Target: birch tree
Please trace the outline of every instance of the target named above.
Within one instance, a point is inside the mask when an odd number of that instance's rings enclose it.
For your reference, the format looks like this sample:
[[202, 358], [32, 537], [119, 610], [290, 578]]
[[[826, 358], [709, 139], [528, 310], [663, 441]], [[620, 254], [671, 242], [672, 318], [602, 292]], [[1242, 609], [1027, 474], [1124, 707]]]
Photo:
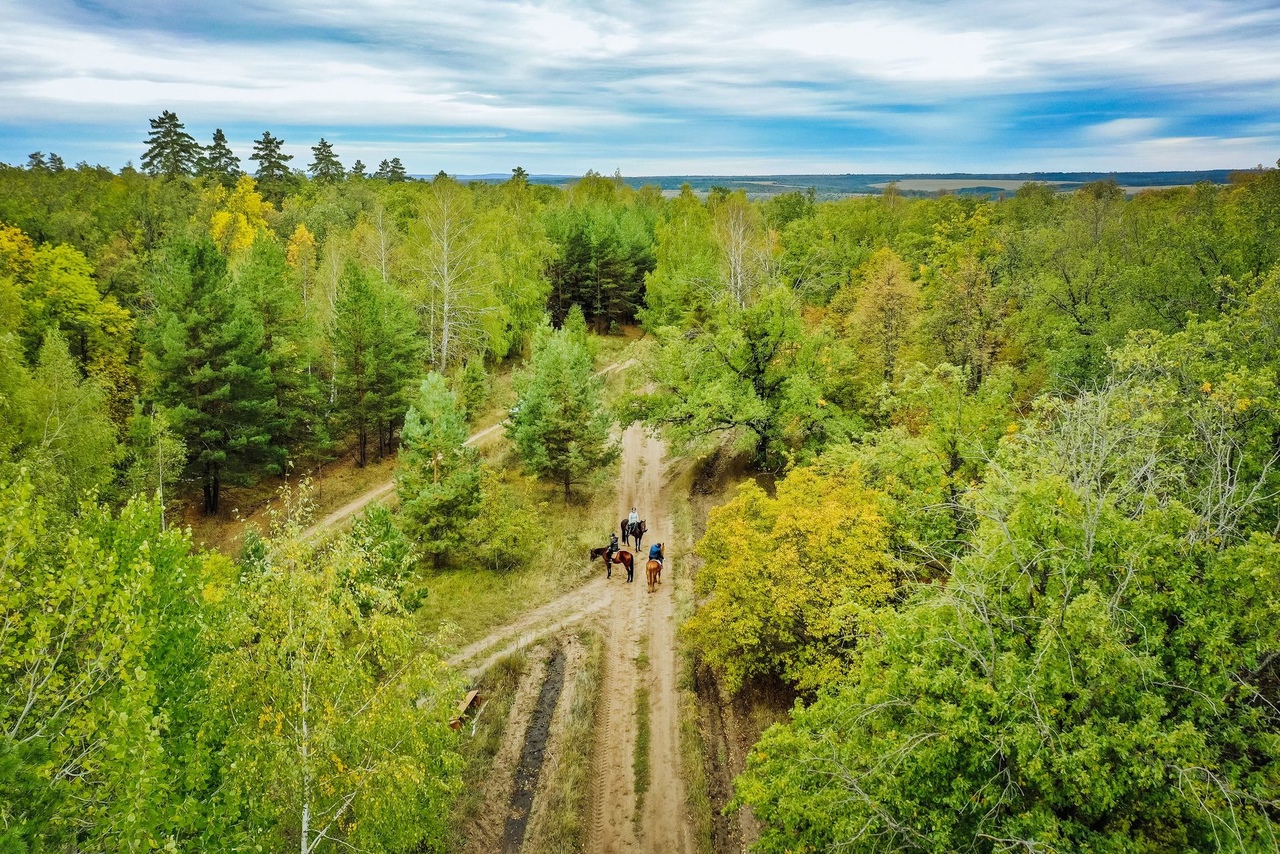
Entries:
[[335, 547], [318, 553], [302, 543], [296, 529], [286, 526], [266, 541], [264, 557], [226, 602], [221, 619], [223, 642], [211, 665], [223, 677], [209, 688], [214, 713], [225, 725], [222, 754], [225, 783], [215, 802], [219, 811], [235, 820], [233, 842], [278, 851], [287, 843], [302, 854], [348, 850], [438, 850], [446, 838], [448, 803], [458, 788], [460, 764], [455, 735], [448, 727], [449, 711], [460, 684], [430, 648], [424, 648], [393, 586], [376, 573], [375, 560], [354, 537], [341, 540]]
[[411, 245], [407, 262], [413, 280], [411, 288], [434, 367], [443, 373], [468, 353], [487, 349], [492, 327], [500, 322], [491, 285], [484, 273], [484, 251], [470, 193], [449, 178], [434, 181], [425, 194], [410, 230]]

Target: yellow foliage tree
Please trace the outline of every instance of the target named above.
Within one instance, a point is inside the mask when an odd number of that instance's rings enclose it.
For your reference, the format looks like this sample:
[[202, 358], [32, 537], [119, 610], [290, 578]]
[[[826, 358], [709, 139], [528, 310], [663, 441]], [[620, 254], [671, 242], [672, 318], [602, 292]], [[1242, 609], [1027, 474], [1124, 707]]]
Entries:
[[900, 378], [902, 358], [913, 341], [917, 322], [919, 302], [919, 286], [913, 277], [911, 268], [891, 249], [881, 248], [861, 267], [860, 285], [846, 287], [832, 301], [832, 310], [843, 315], [842, 332], [853, 341], [857, 359], [857, 373], [865, 384], [892, 383]]
[[267, 217], [273, 210], [271, 203], [263, 200], [252, 177], [245, 175], [239, 178], [234, 187], [229, 191], [220, 184], [212, 184], [202, 193], [201, 210], [209, 224], [210, 235], [225, 254], [232, 255], [238, 254], [251, 248], [259, 232], [267, 228]]
[[300, 223], [288, 241], [286, 259], [288, 264], [298, 274], [304, 306], [308, 304], [316, 269], [316, 240], [314, 235], [305, 225]]
[[695, 582], [702, 604], [685, 629], [706, 660], [723, 674], [730, 689], [737, 690], [747, 679], [774, 676], [802, 689], [812, 689], [838, 676], [869, 616], [896, 598], [899, 579], [887, 552], [888, 526], [878, 509], [879, 494], [863, 485], [858, 468], [824, 471], [814, 467], [796, 469], [778, 484], [775, 498], [753, 483], [743, 485], [734, 499], [711, 512], [706, 534], [696, 548], [705, 563]]

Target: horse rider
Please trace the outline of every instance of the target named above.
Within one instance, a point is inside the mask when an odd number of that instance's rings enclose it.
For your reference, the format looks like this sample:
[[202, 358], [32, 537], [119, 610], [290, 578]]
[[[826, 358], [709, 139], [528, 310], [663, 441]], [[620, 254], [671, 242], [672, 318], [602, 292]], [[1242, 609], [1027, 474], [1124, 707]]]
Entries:
[[640, 518], [636, 507], [633, 506], [628, 517], [628, 524], [633, 527], [638, 525], [640, 521]]
[[611, 532], [610, 537], [610, 542], [605, 557], [606, 567], [612, 564], [614, 555], [620, 550], [620, 544], [616, 533]]
[[656, 542], [651, 545], [649, 555], [649, 559], [658, 561], [661, 567], [664, 561], [664, 557], [661, 543]]

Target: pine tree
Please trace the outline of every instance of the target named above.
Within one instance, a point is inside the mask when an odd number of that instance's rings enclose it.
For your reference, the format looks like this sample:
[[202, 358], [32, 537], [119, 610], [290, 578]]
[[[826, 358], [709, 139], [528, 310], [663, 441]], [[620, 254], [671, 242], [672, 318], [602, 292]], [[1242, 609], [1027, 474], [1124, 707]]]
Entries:
[[206, 148], [199, 164], [199, 174], [203, 177], [216, 179], [225, 186], [232, 187], [243, 173], [239, 159], [230, 148], [223, 129], [219, 128], [214, 131], [211, 145]]
[[331, 144], [322, 137], [312, 149], [314, 156], [314, 160], [309, 167], [309, 172], [315, 180], [322, 182], [333, 182], [341, 180], [344, 176], [344, 169], [336, 155]]
[[256, 178], [261, 182], [283, 182], [291, 175], [290, 170], [287, 163], [293, 159], [293, 155], [284, 154], [281, 150], [285, 140], [273, 136], [269, 131], [264, 131], [262, 138], [254, 142], [254, 152], [249, 158], [258, 162], [258, 167], [255, 173]]
[[401, 508], [409, 524], [409, 529], [425, 552], [439, 559], [448, 551], [460, 545], [466, 526], [479, 512], [481, 472], [478, 451], [466, 445], [467, 433], [465, 417], [442, 375], [433, 371], [421, 384], [417, 398], [408, 409], [403, 434], [405, 448], [396, 477]]
[[593, 375], [591, 354], [585, 345], [567, 330], [553, 331], [544, 329], [535, 345], [530, 367], [516, 375], [515, 386], [520, 399], [506, 431], [531, 473], [562, 485], [567, 501], [572, 484], [583, 482], [594, 472], [616, 459], [618, 448], [609, 438], [612, 419], [602, 403], [601, 379]]
[[318, 415], [322, 394], [317, 376], [305, 367], [314, 360], [315, 339], [299, 289], [294, 286], [284, 247], [272, 239], [258, 239], [254, 244], [248, 258], [236, 273], [237, 295], [248, 303], [261, 326], [263, 338], [263, 352], [277, 400], [276, 423], [271, 432], [292, 448], [306, 448], [322, 451], [329, 441], [323, 420]]
[[380, 454], [389, 448], [395, 426], [407, 405], [406, 387], [417, 366], [419, 349], [415, 331], [417, 321], [399, 293], [355, 264], [348, 263], [340, 279], [331, 338], [336, 363], [334, 380], [338, 428], [356, 433], [358, 465], [367, 464], [369, 434], [376, 432]]
[[65, 170], [65, 161], [57, 154], [51, 152], [49, 156], [48, 165], [49, 170], [56, 173]]
[[407, 173], [399, 158], [396, 157], [389, 160], [385, 159], [380, 162], [379, 167], [372, 177], [392, 182], [404, 182], [407, 178]]
[[160, 116], [150, 121], [151, 130], [147, 139], [148, 147], [141, 160], [143, 168], [151, 174], [174, 178], [189, 176], [195, 172], [200, 159], [201, 147], [187, 131], [174, 112], [165, 110]]
[[226, 260], [208, 238], [173, 248], [165, 287], [157, 288], [158, 303], [146, 360], [153, 397], [169, 408], [175, 434], [187, 445], [189, 473], [202, 482], [205, 513], [218, 512], [222, 483], [249, 484], [262, 472], [277, 473], [282, 470], [285, 451], [277, 442], [279, 411], [260, 319], [229, 281]]
[[367, 167], [365, 165], [361, 160], [357, 159], [353, 164], [349, 172], [349, 177], [362, 179], [367, 177], [366, 172]]
[[29, 154], [28, 161], [25, 167], [31, 171], [42, 171], [47, 170], [48, 164], [42, 151], [36, 151]]

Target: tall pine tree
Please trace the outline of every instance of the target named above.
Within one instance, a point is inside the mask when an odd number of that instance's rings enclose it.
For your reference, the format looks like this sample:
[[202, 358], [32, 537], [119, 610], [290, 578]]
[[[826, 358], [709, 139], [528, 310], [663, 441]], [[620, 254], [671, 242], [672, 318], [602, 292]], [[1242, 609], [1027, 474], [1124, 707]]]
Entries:
[[219, 128], [214, 131], [211, 144], [205, 149], [199, 163], [199, 176], [215, 179], [227, 187], [232, 187], [243, 173], [239, 159], [230, 148], [225, 133]]
[[609, 437], [612, 419], [603, 405], [601, 379], [592, 374], [592, 357], [582, 338], [583, 322], [579, 311], [574, 311], [578, 329], [543, 330], [535, 344], [529, 368], [515, 375], [515, 387], [520, 399], [506, 430], [529, 471], [537, 476], [562, 485], [567, 501], [572, 484], [585, 482], [595, 471], [615, 460], [619, 450]]
[[143, 168], [151, 174], [173, 178], [189, 176], [194, 173], [199, 162], [201, 150], [195, 139], [187, 132], [175, 113], [165, 110], [160, 116], [150, 121], [151, 130], [147, 139], [148, 147], [141, 160]]
[[309, 172], [316, 181], [330, 183], [341, 180], [344, 176], [344, 168], [334, 152], [332, 145], [322, 137], [316, 145], [312, 147], [314, 160], [309, 166]]
[[416, 334], [416, 318], [399, 293], [355, 264], [349, 262], [341, 276], [331, 337], [335, 360], [334, 381], [336, 422], [339, 429], [354, 432], [357, 444], [357, 461], [362, 467], [367, 461], [370, 434], [376, 435], [379, 455], [389, 449], [396, 425], [407, 404], [406, 388], [418, 365], [420, 344]]
[[157, 288], [157, 308], [146, 359], [153, 397], [169, 408], [175, 432], [187, 446], [189, 474], [202, 483], [205, 513], [217, 513], [223, 484], [251, 484], [260, 474], [282, 472], [285, 450], [278, 442], [280, 415], [260, 318], [231, 284], [225, 259], [208, 238], [173, 246], [162, 286]]

